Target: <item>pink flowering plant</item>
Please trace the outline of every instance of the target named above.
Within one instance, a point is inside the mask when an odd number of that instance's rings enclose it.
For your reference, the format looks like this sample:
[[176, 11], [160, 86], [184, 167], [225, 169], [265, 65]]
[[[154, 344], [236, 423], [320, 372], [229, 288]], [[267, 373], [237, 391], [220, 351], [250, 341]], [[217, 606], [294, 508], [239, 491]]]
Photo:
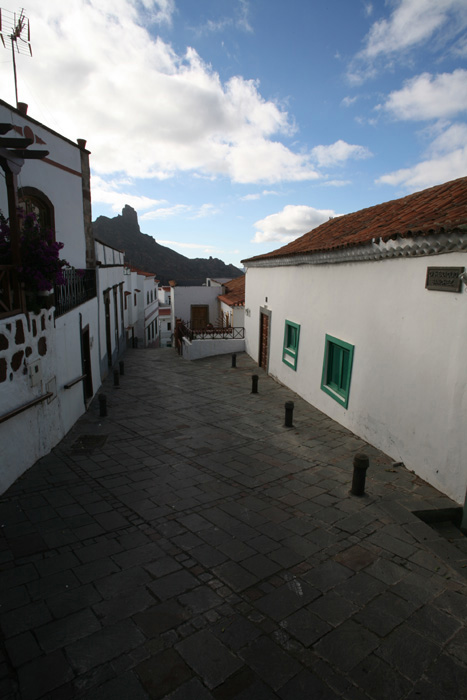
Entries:
[[[60, 258], [60, 250], [64, 247], [63, 243], [54, 240], [53, 230], [43, 228], [34, 213], [24, 214], [21, 210], [18, 214], [20, 221], [20, 247], [21, 263], [17, 270], [20, 280], [24, 283], [26, 290], [35, 292], [44, 291], [49, 291], [56, 285], [67, 284], [63, 272], [63, 267], [69, 267], [69, 263], [65, 260]], [[10, 230], [7, 219], [1, 213], [0, 224], [0, 263], [11, 264]]]

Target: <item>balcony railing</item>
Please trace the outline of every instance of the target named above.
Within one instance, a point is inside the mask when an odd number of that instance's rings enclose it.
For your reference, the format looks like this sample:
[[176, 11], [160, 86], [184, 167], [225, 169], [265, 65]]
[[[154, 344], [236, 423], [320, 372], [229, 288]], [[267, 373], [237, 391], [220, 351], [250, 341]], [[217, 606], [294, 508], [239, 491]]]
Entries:
[[208, 327], [201, 329], [191, 329], [188, 323], [182, 323], [180, 327], [182, 335], [190, 340], [203, 340], [226, 339], [244, 339], [244, 327], [222, 327], [216, 328], [212, 327]]
[[95, 269], [87, 269], [83, 272], [79, 272], [73, 268], [68, 268], [61, 270], [66, 280], [66, 284], [55, 286], [55, 316], [58, 317], [96, 296], [96, 273]]
[[22, 312], [21, 295], [21, 288], [16, 275], [15, 267], [11, 265], [0, 265], [0, 319]]

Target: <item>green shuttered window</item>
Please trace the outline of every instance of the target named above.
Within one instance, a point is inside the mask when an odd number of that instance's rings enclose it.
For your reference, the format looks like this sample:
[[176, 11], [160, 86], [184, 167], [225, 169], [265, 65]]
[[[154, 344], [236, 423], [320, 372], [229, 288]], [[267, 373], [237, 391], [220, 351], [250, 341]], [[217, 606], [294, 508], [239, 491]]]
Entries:
[[285, 323], [283, 354], [282, 358], [283, 362], [296, 371], [297, 364], [300, 329], [300, 325], [286, 320]]
[[324, 358], [321, 388], [341, 405], [347, 408], [349, 399], [351, 376], [354, 350], [354, 346], [329, 335], [326, 334]]

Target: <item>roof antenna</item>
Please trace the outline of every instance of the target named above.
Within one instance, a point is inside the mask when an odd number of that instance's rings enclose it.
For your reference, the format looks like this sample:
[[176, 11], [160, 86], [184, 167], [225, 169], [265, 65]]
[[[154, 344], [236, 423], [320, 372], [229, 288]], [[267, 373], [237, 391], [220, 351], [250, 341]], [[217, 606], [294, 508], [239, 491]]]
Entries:
[[18, 106], [18, 93], [15, 51], [21, 54], [29, 54], [32, 58], [32, 50], [30, 40], [30, 29], [29, 20], [24, 14], [24, 7], [19, 14], [4, 9], [0, 9], [0, 38], [5, 48], [7, 48], [5, 38], [11, 41], [11, 45], [13, 65], [16, 102], [16, 106]]

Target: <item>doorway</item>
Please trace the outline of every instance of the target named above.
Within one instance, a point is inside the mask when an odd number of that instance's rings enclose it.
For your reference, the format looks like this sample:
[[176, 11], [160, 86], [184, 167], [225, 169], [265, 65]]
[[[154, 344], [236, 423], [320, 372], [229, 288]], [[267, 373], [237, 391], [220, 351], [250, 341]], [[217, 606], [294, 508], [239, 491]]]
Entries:
[[82, 374], [86, 375], [84, 379], [83, 386], [85, 403], [92, 399], [93, 395], [92, 369], [91, 358], [90, 334], [88, 325], [81, 331]]
[[268, 371], [269, 351], [270, 318], [272, 312], [268, 311], [262, 310], [260, 312], [259, 350], [259, 358], [258, 363], [266, 372]]
[[201, 329], [205, 329], [209, 323], [209, 309], [208, 305], [191, 305], [191, 330], [195, 329], [197, 330]]

